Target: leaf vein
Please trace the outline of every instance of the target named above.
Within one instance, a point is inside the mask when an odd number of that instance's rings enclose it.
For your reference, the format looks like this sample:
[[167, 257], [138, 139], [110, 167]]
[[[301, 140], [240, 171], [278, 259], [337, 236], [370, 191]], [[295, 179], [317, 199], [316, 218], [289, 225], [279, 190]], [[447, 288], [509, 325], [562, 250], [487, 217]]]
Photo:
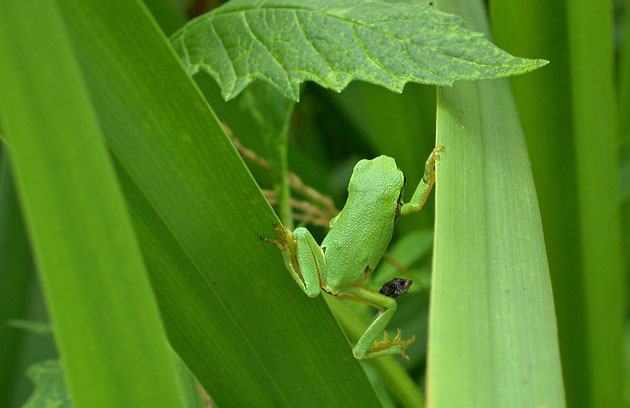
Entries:
[[[238, 77], [234, 63], [230, 57], [229, 58], [229, 53], [225, 45], [221, 36], [217, 32], [215, 26], [214, 20], [210, 19], [210, 28], [212, 29], [212, 33], [217, 37], [222, 48], [226, 54], [228, 59], [230, 63], [230, 67], [234, 78], [232, 84], [230, 92], [232, 92], [235, 86], [235, 83]], [[211, 65], [206, 62], [206, 65], [211, 66]], [[217, 70], [217, 75], [219, 75], [218, 72]]]
[[371, 55], [365, 46], [362, 40], [360, 39], [356, 30], [356, 27], [352, 26], [352, 31], [353, 35], [356, 40], [358, 45], [370, 61], [378, 67], [384, 72], [396, 78], [399, 76], [389, 69], [384, 66], [376, 59]]
[[280, 67], [285, 77], [287, 83], [291, 88], [291, 83], [288, 76], [288, 71], [271, 50], [255, 33], [252, 28], [250, 24], [247, 16], [247, 12], [243, 12], [242, 14], [245, 25], [253, 38], [264, 47], [267, 52]]
[[[305, 40], [311, 47], [320, 58], [328, 67], [335, 77], [335, 82], [339, 84], [339, 78], [337, 73], [335, 69], [325, 56], [325, 55], [318, 50], [315, 45], [314, 42], [307, 37], [306, 32], [297, 12], [297, 10], [293, 10], [293, 14], [299, 31]], [[321, 81], [327, 82], [321, 76], [317, 75]]]

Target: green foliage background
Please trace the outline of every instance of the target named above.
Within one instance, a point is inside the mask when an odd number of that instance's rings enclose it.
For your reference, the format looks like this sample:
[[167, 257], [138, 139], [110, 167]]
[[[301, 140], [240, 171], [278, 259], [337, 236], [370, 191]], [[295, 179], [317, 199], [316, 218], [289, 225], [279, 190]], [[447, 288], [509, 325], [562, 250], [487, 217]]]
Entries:
[[[480, 31], [510, 54], [551, 61], [542, 69], [508, 80], [455, 83], [452, 89], [408, 83], [401, 95], [372, 84], [353, 82], [340, 95], [309, 82], [298, 94], [294, 83], [285, 89], [299, 104], [264, 102], [258, 88], [232, 89], [228, 103], [225, 90], [203, 72], [190, 81], [168, 40], [191, 16], [220, 5], [205, 1], [135, 0], [103, 3], [93, 0], [7, 1], [0, 6], [0, 58], [13, 62], [0, 67], [0, 134], [3, 139], [0, 175], [0, 381], [0, 407], [22, 407], [33, 389], [26, 370], [34, 363], [59, 356], [77, 407], [124, 382], [130, 386], [98, 406], [156, 406], [141, 390], [161, 389], [153, 398], [201, 407], [195, 381], [203, 386], [218, 406], [424, 406], [531, 406], [576, 407], [627, 406], [630, 393], [626, 302], [630, 225], [630, 2], [546, 1], [488, 1], [439, 0], [434, 7], [461, 16], [467, 29]], [[288, 169], [342, 206], [351, 168], [358, 159], [383, 154], [394, 156], [412, 186], [420, 179], [426, 156], [436, 143], [447, 146], [439, 164], [435, 204], [399, 221], [390, 252], [415, 279], [415, 290], [399, 299], [399, 310], [389, 327], [420, 338], [409, 350], [412, 364], [393, 357], [358, 363], [349, 351], [375, 310], [331, 299], [307, 299], [289, 277], [275, 248], [260, 243], [259, 235], [272, 236], [276, 216], [258, 188], [289, 192], [277, 179]], [[39, 374], [41, 402], [58, 391], [60, 366], [46, 361], [30, 369]], [[220, 125], [224, 124], [239, 141], [281, 170], [271, 173], [241, 159]], [[54, 338], [19, 329], [9, 320], [46, 321], [51, 314]], [[399, 270], [384, 262], [369, 283], [376, 288]], [[98, 384], [84, 381], [86, 367], [97, 367], [105, 376]], [[120, 242], [125, 242], [126, 267], [117, 267]], [[49, 234], [59, 226], [90, 232]], [[72, 96], [73, 108], [53, 96], [60, 92]], [[46, 60], [42, 46], [53, 55], [62, 49], [64, 57]], [[72, 132], [77, 123], [88, 123], [86, 132]], [[311, 227], [318, 239], [326, 233], [322, 227]], [[105, 223], [107, 210], [120, 215]], [[51, 211], [51, 203], [73, 211]], [[294, 108], [290, 123], [281, 113]], [[265, 17], [250, 16], [255, 25]], [[130, 337], [146, 343], [133, 346]], [[327, 86], [341, 91], [342, 83]]]

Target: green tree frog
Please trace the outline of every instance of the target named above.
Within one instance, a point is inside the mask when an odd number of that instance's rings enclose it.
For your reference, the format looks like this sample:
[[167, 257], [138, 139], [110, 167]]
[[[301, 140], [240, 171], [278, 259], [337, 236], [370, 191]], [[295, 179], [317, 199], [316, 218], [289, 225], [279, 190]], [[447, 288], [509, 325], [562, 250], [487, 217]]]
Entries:
[[[353, 348], [353, 356], [359, 360], [401, 353], [404, 358], [406, 348], [415, 341], [415, 336], [402, 341], [400, 329], [394, 339], [389, 339], [385, 330], [397, 308], [394, 297], [405, 292], [412, 281], [396, 279], [384, 285], [380, 293], [364, 287], [361, 282], [373, 271], [384, 254], [392, 237], [395, 222], [399, 216], [419, 211], [426, 201], [435, 180], [435, 165], [438, 158], [437, 152], [444, 151], [444, 146], [438, 146], [433, 150], [426, 163], [424, 174], [409, 203], [402, 203], [402, 193], [405, 182], [405, 177], [393, 158], [384, 155], [370, 160], [361, 160], [355, 165], [348, 187], [348, 198], [341, 212], [330, 221], [330, 230], [320, 246], [306, 228], [300, 227], [292, 231], [283, 226], [275, 225], [278, 241], [262, 237], [266, 241], [272, 243], [280, 248], [286, 267], [300, 288], [310, 297], [317, 297], [321, 292], [373, 306], [379, 310], [369, 326]], [[383, 340], [377, 340], [383, 334]]]

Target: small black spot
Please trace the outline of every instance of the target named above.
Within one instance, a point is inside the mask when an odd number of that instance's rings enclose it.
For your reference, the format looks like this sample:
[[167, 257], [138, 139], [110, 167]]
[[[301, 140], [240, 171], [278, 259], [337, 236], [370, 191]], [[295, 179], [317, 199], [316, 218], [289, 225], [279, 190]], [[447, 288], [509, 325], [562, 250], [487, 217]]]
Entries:
[[383, 285], [379, 292], [384, 295], [393, 298], [395, 298], [406, 293], [413, 282], [413, 281], [405, 279], [400, 278], [396, 278]]
[[323, 253], [325, 253], [327, 248], [325, 247], [323, 247], [321, 248]]

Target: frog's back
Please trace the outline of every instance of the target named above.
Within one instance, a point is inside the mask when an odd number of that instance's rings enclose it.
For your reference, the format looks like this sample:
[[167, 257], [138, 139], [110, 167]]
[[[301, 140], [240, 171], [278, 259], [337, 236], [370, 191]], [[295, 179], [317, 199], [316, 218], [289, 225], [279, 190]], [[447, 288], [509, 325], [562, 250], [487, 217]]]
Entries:
[[371, 160], [361, 160], [355, 167], [349, 185], [349, 193], [348, 200], [322, 244], [325, 251], [328, 273], [325, 287], [333, 293], [362, 279], [367, 272], [374, 269], [386, 250], [393, 232], [400, 193], [404, 184], [404, 177], [392, 157], [380, 156]]

